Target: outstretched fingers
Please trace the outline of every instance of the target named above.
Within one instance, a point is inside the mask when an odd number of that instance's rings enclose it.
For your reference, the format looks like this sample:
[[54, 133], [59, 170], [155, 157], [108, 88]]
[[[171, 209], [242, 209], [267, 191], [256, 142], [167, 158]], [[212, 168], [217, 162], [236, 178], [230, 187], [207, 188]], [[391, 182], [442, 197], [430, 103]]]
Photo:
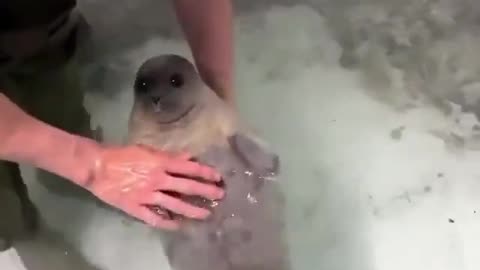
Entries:
[[167, 179], [162, 187], [162, 190], [169, 191], [173, 191], [181, 194], [190, 195], [195, 196], [193, 195], [200, 196], [212, 200], [216, 200], [221, 199], [224, 195], [224, 190], [217, 186], [212, 184], [204, 183], [198, 181], [180, 177], [174, 177], [172, 176]]
[[220, 182], [222, 179], [221, 175], [214, 169], [208, 166], [202, 165], [200, 163], [183, 159], [175, 159], [165, 165], [165, 170], [169, 173], [183, 175], [188, 177], [197, 178], [201, 178], [204, 180], [212, 182]]
[[166, 215], [160, 215], [154, 212], [145, 205], [138, 205], [135, 209], [132, 215], [138, 219], [142, 220], [144, 222], [148, 225], [153, 227], [171, 231], [178, 230], [180, 226], [178, 221], [167, 218]]
[[210, 211], [206, 209], [194, 206], [183, 201], [181, 199], [170, 196], [161, 192], [154, 192], [147, 198], [145, 204], [152, 205], [156, 205], [160, 206], [177, 214], [182, 215], [188, 218], [197, 219], [205, 219], [210, 215]]

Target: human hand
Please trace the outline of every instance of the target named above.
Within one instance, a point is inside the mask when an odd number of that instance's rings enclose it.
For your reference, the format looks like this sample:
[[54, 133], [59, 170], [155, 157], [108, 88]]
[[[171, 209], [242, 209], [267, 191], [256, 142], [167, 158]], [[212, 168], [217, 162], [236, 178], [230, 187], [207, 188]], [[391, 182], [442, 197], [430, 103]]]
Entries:
[[[224, 191], [213, 183], [221, 181], [221, 176], [213, 169], [191, 161], [191, 156], [187, 154], [174, 155], [157, 151], [145, 146], [134, 145], [122, 147], [108, 147], [101, 150], [85, 187], [101, 200], [154, 227], [170, 230], [175, 230], [179, 228], [179, 221], [170, 219], [166, 213], [155, 212], [150, 208], [163, 209], [194, 219], [204, 219], [210, 214], [208, 210], [191, 205], [175, 197], [168, 195], [169, 191], [187, 195], [197, 195], [214, 200], [221, 199]], [[200, 178], [212, 184], [203, 183], [199, 181], [191, 180], [193, 178]]]

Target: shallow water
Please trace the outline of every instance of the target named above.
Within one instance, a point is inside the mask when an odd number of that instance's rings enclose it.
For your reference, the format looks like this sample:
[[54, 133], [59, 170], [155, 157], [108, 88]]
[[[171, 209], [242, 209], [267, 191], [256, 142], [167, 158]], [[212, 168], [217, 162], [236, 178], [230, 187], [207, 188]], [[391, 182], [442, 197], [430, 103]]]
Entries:
[[[480, 262], [476, 254], [480, 244], [480, 154], [478, 150], [477, 99], [480, 95], [480, 60], [478, 54], [480, 40], [475, 26], [480, 22], [480, 4], [466, 0], [425, 1], [310, 1], [242, 2], [236, 23], [237, 65], [237, 91], [241, 111], [246, 120], [280, 153], [283, 165], [282, 183], [288, 192], [288, 228], [294, 269], [363, 270], [449, 270], [480, 269]], [[112, 4], [85, 1], [83, 7], [95, 23], [104, 25], [97, 31], [99, 40], [120, 40], [119, 44], [101, 43], [100, 50], [113, 49], [101, 59], [108, 70], [90, 83], [105, 91], [92, 91], [86, 103], [94, 115], [95, 124], [103, 127], [107, 141], [120, 142], [125, 134], [127, 119], [132, 100], [131, 87], [135, 69], [148, 57], [163, 53], [189, 54], [185, 43], [176, 36], [178, 30], [168, 31], [172, 17], [166, 15], [155, 28], [153, 17], [142, 4], [154, 6], [162, 15], [161, 3], [119, 1], [110, 12], [120, 12], [110, 20], [95, 13], [92, 6]], [[158, 236], [140, 224], [128, 223], [117, 214], [91, 203], [49, 194], [35, 183], [29, 169], [25, 168], [25, 175], [29, 176], [31, 193], [49, 225], [86, 258], [88, 262], [103, 270], [132, 270], [169, 269]], [[116, 35], [104, 29], [123, 26], [132, 15], [137, 19], [131, 29], [138, 34], [132, 38], [127, 31]], [[94, 64], [90, 69], [93, 75], [101, 70]], [[153, 36], [154, 31], [169, 36]]]

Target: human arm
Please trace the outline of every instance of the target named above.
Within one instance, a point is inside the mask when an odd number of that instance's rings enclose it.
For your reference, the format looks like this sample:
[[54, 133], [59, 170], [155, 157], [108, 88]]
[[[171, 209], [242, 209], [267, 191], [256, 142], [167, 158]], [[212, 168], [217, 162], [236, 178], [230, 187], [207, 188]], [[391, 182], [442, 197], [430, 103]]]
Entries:
[[[81, 186], [85, 184], [88, 177], [88, 166], [70, 167], [75, 161], [85, 165], [89, 161], [93, 162], [93, 158], [98, 151], [96, 143], [86, 138], [79, 139], [75, 136], [46, 124], [39, 120], [34, 118], [22, 110], [6, 96], [0, 93], [0, 160], [6, 160], [19, 163], [27, 163], [54, 173], [71, 180]], [[86, 146], [75, 150], [75, 146], [81, 143]]]
[[199, 177], [212, 181], [219, 181], [220, 177], [214, 170], [189, 161], [186, 154], [176, 157], [139, 146], [129, 146], [121, 147], [101, 145], [93, 140], [68, 133], [47, 124], [31, 116], [22, 110], [8, 98], [0, 92], [0, 160], [6, 160], [19, 163], [26, 163], [61, 176], [88, 190], [103, 201], [153, 226], [168, 229], [178, 229], [178, 222], [166, 219], [148, 210], [144, 205], [159, 206], [191, 218], [202, 219], [209, 215], [208, 211], [188, 205], [159, 191], [175, 191], [181, 193], [194, 194], [213, 199], [217, 199], [223, 197], [223, 192], [213, 185], [202, 184], [191, 180], [176, 178], [170, 175], [175, 173], [195, 177]]
[[218, 95], [229, 103], [233, 105], [235, 101], [234, 90], [234, 60], [232, 4], [230, 0], [173, 0], [176, 14], [191, 49], [198, 70], [203, 79]]

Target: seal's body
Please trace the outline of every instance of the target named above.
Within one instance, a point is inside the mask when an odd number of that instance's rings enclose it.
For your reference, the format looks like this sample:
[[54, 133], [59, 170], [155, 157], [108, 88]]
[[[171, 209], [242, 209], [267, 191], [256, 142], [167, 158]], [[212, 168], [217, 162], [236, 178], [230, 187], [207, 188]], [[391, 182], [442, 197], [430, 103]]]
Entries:
[[[139, 69], [135, 84], [135, 99], [130, 119], [128, 143], [142, 144], [166, 151], [187, 151], [194, 154], [199, 162], [213, 166], [222, 173], [226, 195], [221, 201], [215, 202], [196, 197], [181, 197], [185, 200], [200, 206], [212, 209], [213, 215], [206, 221], [197, 221], [189, 220], [181, 231], [170, 234], [166, 242], [167, 256], [173, 269], [178, 270], [283, 270], [290, 269], [287, 246], [284, 233], [284, 198], [276, 179], [279, 169], [279, 161], [278, 156], [267, 151], [266, 147], [255, 137], [241, 128], [237, 118], [214, 92], [203, 83], [191, 62], [184, 58], [176, 55], [164, 55], [148, 59]], [[173, 214], [169, 213], [170, 217], [177, 218]]]

